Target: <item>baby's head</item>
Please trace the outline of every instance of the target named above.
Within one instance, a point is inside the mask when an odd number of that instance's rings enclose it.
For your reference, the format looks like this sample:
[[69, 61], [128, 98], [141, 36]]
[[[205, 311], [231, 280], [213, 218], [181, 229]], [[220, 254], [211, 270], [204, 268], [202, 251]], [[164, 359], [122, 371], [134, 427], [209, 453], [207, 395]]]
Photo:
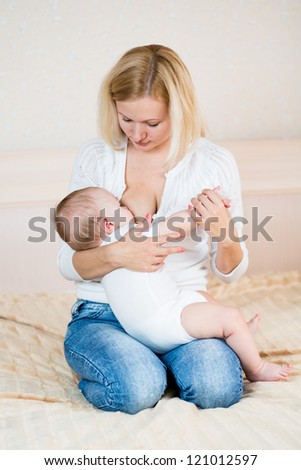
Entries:
[[133, 222], [133, 214], [125, 207], [121, 206], [117, 198], [109, 192], [99, 187], [90, 187], [78, 190], [67, 195], [57, 206], [55, 212], [55, 221], [56, 229], [61, 238], [72, 248], [77, 251], [98, 247], [103, 239], [121, 226]]

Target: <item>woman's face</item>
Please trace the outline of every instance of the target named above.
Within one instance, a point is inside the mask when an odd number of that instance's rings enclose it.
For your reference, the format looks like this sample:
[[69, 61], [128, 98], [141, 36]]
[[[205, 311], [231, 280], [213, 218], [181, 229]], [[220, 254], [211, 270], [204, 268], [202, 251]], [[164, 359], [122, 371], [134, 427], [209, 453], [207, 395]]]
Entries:
[[122, 130], [134, 147], [139, 150], [144, 152], [148, 152], [152, 150], [168, 150], [170, 141], [171, 127], [169, 114], [167, 105], [163, 102], [150, 97], [145, 97], [131, 101], [117, 101], [116, 104], [119, 124]]

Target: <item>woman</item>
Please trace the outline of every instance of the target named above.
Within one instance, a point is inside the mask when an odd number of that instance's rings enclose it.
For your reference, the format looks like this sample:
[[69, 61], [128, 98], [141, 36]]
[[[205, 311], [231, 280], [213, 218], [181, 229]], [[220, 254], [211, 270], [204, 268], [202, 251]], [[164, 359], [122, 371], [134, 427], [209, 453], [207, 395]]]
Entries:
[[[146, 272], [156, 272], [164, 263], [178, 284], [188, 290], [206, 290], [207, 264], [210, 244], [211, 269], [216, 276], [226, 282], [231, 282], [243, 275], [248, 266], [247, 252], [244, 244], [237, 241], [241, 233], [241, 226], [231, 224], [231, 218], [242, 215], [239, 175], [232, 154], [204, 139], [204, 126], [198, 112], [193, 84], [186, 67], [175, 52], [163, 46], [152, 45], [130, 49], [115, 65], [102, 84], [100, 95], [100, 129], [103, 140], [96, 139], [85, 144], [80, 151], [72, 172], [70, 191], [89, 186], [100, 186], [111, 192], [139, 218], [151, 213], [152, 218], [166, 217], [192, 204], [197, 215], [203, 217], [199, 237], [166, 244], [166, 238], [138, 240], [129, 233], [124, 240], [102, 247], [76, 252], [64, 244], [59, 255], [59, 267], [66, 278], [77, 282], [78, 300], [72, 308], [72, 317], [65, 339], [65, 354], [70, 367], [81, 377], [79, 387], [89, 402], [104, 410], [134, 413], [155, 405], [165, 392], [168, 373], [173, 376], [181, 398], [204, 408], [229, 406], [239, 400], [242, 394], [242, 375], [238, 358], [222, 339], [197, 340], [161, 355], [157, 355], [125, 333], [109, 306], [101, 282], [101, 277], [119, 267]], [[231, 200], [231, 211], [224, 206], [221, 196], [212, 189], [219, 186]]]

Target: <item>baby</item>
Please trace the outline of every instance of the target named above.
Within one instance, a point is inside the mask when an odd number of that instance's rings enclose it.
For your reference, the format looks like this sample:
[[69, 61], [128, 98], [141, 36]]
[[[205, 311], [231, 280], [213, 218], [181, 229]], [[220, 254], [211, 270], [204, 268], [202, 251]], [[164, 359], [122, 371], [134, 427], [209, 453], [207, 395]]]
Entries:
[[[253, 337], [259, 322], [258, 314], [247, 323], [238, 309], [220, 305], [207, 293], [184, 290], [178, 287], [165, 266], [152, 273], [137, 272], [122, 268], [116, 269], [102, 277], [101, 282], [104, 288], [111, 308], [127, 333], [150, 348], [157, 353], [161, 354], [196, 339], [217, 337], [224, 339], [238, 356], [248, 380], [253, 381], [275, 381], [284, 379], [290, 373], [291, 365], [281, 365], [264, 361], [260, 357]], [[97, 187], [90, 187], [72, 192], [57, 205], [55, 218], [56, 228], [61, 238], [75, 250], [90, 249], [118, 241], [131, 230], [130, 234], [135, 234], [135, 217], [126, 207], [120, 205], [118, 199], [108, 191]], [[137, 242], [142, 241], [143, 236], [151, 237], [165, 235], [175, 236], [175, 231], [180, 232], [182, 237], [195, 232], [197, 225], [191, 218], [188, 210], [183, 210], [162, 221], [150, 223], [149, 217], [144, 232], [135, 235]], [[229, 206], [229, 200], [223, 203]]]

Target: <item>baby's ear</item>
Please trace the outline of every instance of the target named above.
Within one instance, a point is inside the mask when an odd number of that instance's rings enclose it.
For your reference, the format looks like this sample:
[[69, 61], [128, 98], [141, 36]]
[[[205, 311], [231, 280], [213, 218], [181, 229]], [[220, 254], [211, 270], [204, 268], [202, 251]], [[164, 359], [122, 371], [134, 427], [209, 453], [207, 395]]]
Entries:
[[98, 225], [99, 229], [100, 238], [103, 239], [105, 239], [107, 235], [108, 235], [112, 233], [114, 229], [113, 227], [113, 223], [108, 220], [107, 218], [103, 217], [99, 217], [97, 220]]
[[114, 230], [114, 225], [113, 223], [109, 221], [110, 220], [106, 218], [102, 219], [104, 220], [105, 233], [107, 234], [111, 234]]

